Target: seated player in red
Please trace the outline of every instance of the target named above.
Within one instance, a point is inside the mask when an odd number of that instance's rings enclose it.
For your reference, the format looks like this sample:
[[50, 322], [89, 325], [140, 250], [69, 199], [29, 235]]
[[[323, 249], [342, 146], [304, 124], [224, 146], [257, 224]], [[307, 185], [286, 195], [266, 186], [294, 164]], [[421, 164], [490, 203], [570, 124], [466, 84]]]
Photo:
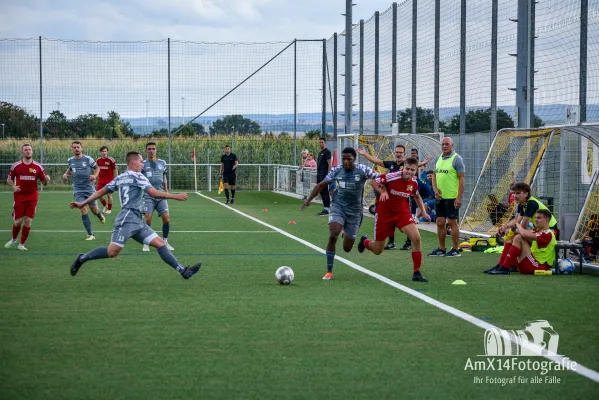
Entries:
[[45, 186], [50, 182], [50, 177], [45, 174], [43, 166], [32, 159], [32, 146], [29, 144], [24, 144], [21, 151], [23, 158], [11, 167], [7, 181], [13, 190], [14, 194], [12, 239], [5, 244], [5, 248], [9, 248], [17, 243], [17, 238], [22, 227], [21, 239], [18, 246], [18, 250], [26, 251], [25, 244], [31, 228], [32, 221], [35, 216], [38, 199], [38, 189], [37, 182], [38, 178]]
[[430, 221], [430, 217], [426, 212], [426, 208], [418, 191], [418, 183], [416, 177], [418, 162], [415, 158], [407, 158], [403, 170], [381, 175], [371, 184], [380, 195], [375, 217], [375, 227], [374, 240], [367, 239], [367, 235], [362, 235], [358, 247], [359, 253], [367, 249], [377, 255], [382, 253], [385, 245], [385, 239], [394, 234], [395, 228], [399, 229], [407, 235], [412, 244], [413, 273], [412, 280], [422, 282], [429, 281], [423, 277], [420, 271], [422, 261], [421, 242], [419, 231], [411, 214], [409, 199], [412, 195], [424, 218]]
[[550, 211], [545, 209], [537, 209], [535, 216], [535, 230], [529, 230], [519, 224], [515, 225], [517, 230], [516, 236], [514, 236], [512, 244], [503, 264], [498, 268], [491, 271], [487, 274], [494, 275], [509, 275], [511, 267], [517, 266], [518, 271], [522, 274], [534, 274], [534, 270], [549, 270], [555, 261], [555, 247], [557, 243], [554, 231], [548, 227], [553, 217]]

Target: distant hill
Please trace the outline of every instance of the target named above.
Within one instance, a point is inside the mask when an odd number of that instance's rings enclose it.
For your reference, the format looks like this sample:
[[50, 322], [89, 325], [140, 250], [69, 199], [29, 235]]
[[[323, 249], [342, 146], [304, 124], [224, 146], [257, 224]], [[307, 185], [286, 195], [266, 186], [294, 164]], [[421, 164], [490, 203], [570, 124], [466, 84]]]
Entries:
[[[271, 131], [278, 133], [285, 131], [292, 134], [294, 126], [294, 114], [245, 114], [244, 117], [255, 121], [261, 125], [263, 131]], [[566, 104], [554, 104], [552, 105], [535, 105], [535, 113], [548, 125], [564, 124]], [[131, 118], [127, 119], [136, 133], [141, 134], [148, 134], [155, 130], [167, 127], [168, 117], [162, 116], [158, 117], [151, 117]], [[321, 128], [321, 113], [299, 113], [297, 119], [297, 132], [302, 133]], [[446, 107], [439, 110], [440, 120], [448, 120], [459, 113], [459, 107]], [[599, 121], [599, 104], [589, 104], [587, 108], [587, 121]], [[223, 118], [223, 114], [216, 116], [203, 116], [193, 121], [203, 124], [207, 129], [216, 119]], [[378, 113], [381, 125], [391, 124], [391, 110], [383, 110]], [[175, 129], [181, 124], [189, 121], [192, 117], [178, 117], [171, 117], [171, 129]], [[366, 111], [364, 115], [365, 126], [371, 126], [374, 119], [374, 111]], [[514, 118], [515, 114], [515, 106], [498, 106]], [[467, 107], [466, 111], [489, 108], [485, 106], [478, 107]], [[338, 122], [342, 125], [344, 117], [340, 114], [344, 111], [339, 109]], [[332, 117], [330, 111], [327, 114], [327, 122], [330, 127]], [[354, 118], [354, 124], [359, 120], [357, 114]]]

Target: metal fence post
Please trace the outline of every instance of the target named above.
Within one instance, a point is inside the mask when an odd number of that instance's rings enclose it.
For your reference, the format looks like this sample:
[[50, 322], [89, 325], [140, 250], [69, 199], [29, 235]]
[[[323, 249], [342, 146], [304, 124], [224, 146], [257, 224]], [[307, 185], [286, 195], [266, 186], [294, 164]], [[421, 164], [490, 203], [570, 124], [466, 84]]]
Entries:
[[364, 21], [362, 18], [359, 22], [359, 43], [360, 47], [359, 58], [359, 81], [360, 79], [359, 88], [359, 133], [363, 135], [364, 127]]
[[517, 23], [517, 40], [516, 83], [516, 94], [517, 128], [529, 128], [528, 103], [529, 94], [528, 85], [528, 64], [529, 58], [528, 54], [529, 50], [529, 40], [528, 36], [529, 32], [528, 26], [529, 20], [529, 4], [530, 0], [518, 0]]
[[[353, 28], [352, 23], [353, 19], [352, 0], [346, 0], [345, 29], [345, 134], [352, 134], [352, 110], [353, 70], [352, 60], [353, 58], [353, 40], [352, 42]], [[354, 139], [354, 146], [358, 147], [358, 133], [356, 132]]]
[[379, 130], [379, 66], [379, 18], [380, 14], [377, 10], [375, 13], [375, 39], [374, 58], [375, 58], [374, 83], [374, 134], [378, 136]]
[[580, 122], [586, 122], [587, 118], [587, 51], [588, 29], [588, 0], [581, 0], [581, 16], [580, 39], [579, 82], [579, 108]]
[[466, 128], [466, 96], [465, 91], [466, 69], [466, 21], [467, 23], [466, 14], [466, 0], [461, 0], [461, 12], [460, 35], [460, 129], [459, 136], [460, 134], [459, 153], [462, 154], [465, 149], [465, 143], [464, 136]]
[[337, 91], [337, 73], [338, 75], [337, 62], [338, 53], [337, 44], [337, 33], [335, 32], [333, 37], [334, 39], [334, 55], [333, 70], [334, 68], [333, 75], [333, 130], [334, 138], [337, 139], [337, 118], [338, 114], [337, 99], [338, 94]]
[[412, 115], [411, 118], [411, 133], [416, 135], [417, 129], [417, 98], [416, 94], [417, 86], [417, 0], [413, 0], [412, 15], [412, 82], [411, 89], [412, 87], [411, 100]]
[[392, 123], [397, 123], [397, 98], [396, 100], [397, 92], [397, 2], [392, 3], [392, 19], [393, 17], [392, 26], [392, 86], [391, 90], [392, 94]]
[[326, 80], [327, 76], [326, 72], [327, 66], [326, 41], [326, 39], [323, 39], [322, 42], [323, 49], [322, 54], [322, 118], [321, 125], [322, 123], [322, 128], [321, 132], [323, 137], [326, 137]]
[[[168, 38], [167, 43], [167, 75], [168, 109], [168, 159], [169, 165], [172, 164], [171, 132], [171, 89], [170, 80], [171, 76], [170, 67], [170, 38]], [[171, 175], [172, 169], [173, 168], [169, 167], [168, 172], [168, 187], [171, 188], [172, 186], [172, 182]]]
[[[42, 58], [42, 39], [40, 35], [39, 37], [39, 74], [40, 104], [39, 102], [40, 108], [39, 130], [40, 138], [40, 163], [44, 163], [43, 156], [43, 90]], [[43, 184], [42, 189], [43, 191]]]
[[261, 191], [261, 184], [260, 186], [261, 178], [261, 165], [258, 165], [258, 191]]
[[211, 186], [212, 167], [211, 161], [210, 158], [210, 149], [208, 146], [207, 151], [207, 156], [208, 162], [207, 160], [208, 166], [207, 170], [208, 172], [208, 191], [210, 192], [212, 191]]
[[440, 85], [439, 72], [440, 74], [440, 16], [441, 0], [435, 0], [435, 36], [434, 59], [434, 111], [433, 109], [434, 117], [434, 132], [439, 132], [439, 107]]
[[294, 40], [294, 120], [293, 124], [294, 128], [294, 165], [297, 164], [297, 40]]
[[490, 101], [491, 107], [491, 124], [490, 129], [491, 133], [490, 137], [492, 141], [497, 131], [497, 55], [498, 33], [498, 0], [492, 0], [492, 4], [491, 49], [491, 97]]

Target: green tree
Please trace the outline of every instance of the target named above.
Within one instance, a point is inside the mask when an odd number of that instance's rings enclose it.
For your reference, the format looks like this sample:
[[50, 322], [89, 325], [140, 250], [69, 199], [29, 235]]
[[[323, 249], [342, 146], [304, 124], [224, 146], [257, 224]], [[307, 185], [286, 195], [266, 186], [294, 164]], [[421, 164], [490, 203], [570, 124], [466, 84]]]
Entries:
[[291, 137], [291, 134], [285, 131], [281, 132], [278, 136], [278, 138], [282, 139], [286, 139]]
[[49, 116], [46, 120], [43, 127], [44, 131], [44, 136], [50, 138], [66, 138], [72, 135], [71, 127], [69, 122], [65, 115], [61, 112], [57, 110], [51, 112]]
[[[421, 107], [416, 107], [416, 133], [429, 133], [434, 132], [434, 112], [430, 109], [425, 109]], [[402, 111], [398, 111], [397, 117], [397, 121], [399, 125], [399, 133], [410, 133], [412, 129], [412, 108], [407, 108]], [[444, 121], [439, 121], [439, 131], [445, 132], [446, 127]]]
[[193, 122], [185, 126], [182, 124], [172, 132], [176, 132], [175, 136], [194, 137], [199, 135], [203, 135], [207, 134], [204, 125], [197, 123]]
[[[491, 123], [491, 108], [484, 110], [471, 110], [466, 115], [466, 128], [465, 133], [488, 132], [490, 131]], [[499, 130], [505, 128], [514, 128], [514, 120], [502, 109], [497, 109], [497, 129]], [[459, 134], [460, 124], [460, 115], [456, 115], [452, 117], [447, 126], [447, 133], [452, 134]]]
[[96, 114], [84, 114], [77, 117], [72, 121], [73, 131], [76, 136], [82, 138], [88, 137], [105, 138], [112, 138], [113, 131], [109, 121], [104, 120], [104, 119]]
[[13, 137], [20, 138], [29, 136], [39, 134], [39, 119], [36, 117], [30, 114], [24, 109], [11, 103], [5, 102], [0, 102], [0, 123], [5, 124], [4, 129], [5, 137]]
[[231, 116], [226, 116], [213, 122], [209, 129], [211, 135], [218, 134], [229, 134], [252, 135], [261, 134], [261, 128], [258, 123], [249, 119], [245, 118], [241, 115], [229, 115]]

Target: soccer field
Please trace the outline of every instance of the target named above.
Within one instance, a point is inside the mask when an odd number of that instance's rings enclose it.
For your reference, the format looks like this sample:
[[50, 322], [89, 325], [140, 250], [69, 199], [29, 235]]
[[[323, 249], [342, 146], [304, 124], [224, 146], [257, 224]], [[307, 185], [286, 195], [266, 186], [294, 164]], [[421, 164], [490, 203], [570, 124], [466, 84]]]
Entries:
[[[354, 269], [337, 259], [332, 282], [320, 279], [326, 270], [325, 255], [308, 244], [324, 249], [328, 236], [327, 219], [315, 215], [321, 208], [317, 203], [300, 213], [300, 200], [265, 192], [238, 192], [234, 210], [194, 193], [187, 202], [169, 201], [171, 216], [170, 242], [183, 265], [202, 261], [202, 270], [188, 282], [160, 260], [155, 250], [144, 254], [139, 244], [131, 240], [117, 259], [87, 262], [76, 277], [70, 277], [69, 267], [77, 254], [108, 243], [118, 204], [104, 226], [92, 217], [96, 241], [87, 242], [78, 210], [68, 209], [71, 193], [42, 193], [25, 253], [0, 247], [0, 399], [208, 399], [401, 398], [434, 399], [499, 398], [522, 399], [551, 398], [599, 398], [599, 376], [599, 279], [589, 276], [487, 276], [480, 271], [497, 263], [498, 255], [467, 253], [459, 258], [424, 257], [422, 271], [429, 283], [411, 283], [412, 267], [410, 252], [395, 250], [376, 256], [369, 252], [344, 254], [339, 241], [337, 255], [347, 259]], [[504, 329], [524, 329], [528, 322], [547, 319], [559, 336], [558, 353], [578, 363], [579, 372], [504, 368], [511, 357], [495, 357], [494, 370], [467, 367], [469, 362], [486, 361], [484, 343], [485, 323]], [[10, 239], [12, 194], [0, 192], [2, 244]], [[276, 268], [286, 264], [295, 270], [295, 282], [283, 287], [273, 280]], [[422, 231], [424, 253], [436, 248], [436, 235]], [[372, 236], [373, 218], [365, 218], [360, 232]], [[544, 357], [518, 357], [518, 361], [548, 362]], [[155, 215], [153, 228], [160, 233], [161, 221]], [[457, 279], [465, 280], [466, 285], [451, 285]], [[396, 235], [400, 245], [406, 236]], [[290, 233], [289, 237], [271, 227]], [[204, 193], [213, 199], [217, 193]]]

